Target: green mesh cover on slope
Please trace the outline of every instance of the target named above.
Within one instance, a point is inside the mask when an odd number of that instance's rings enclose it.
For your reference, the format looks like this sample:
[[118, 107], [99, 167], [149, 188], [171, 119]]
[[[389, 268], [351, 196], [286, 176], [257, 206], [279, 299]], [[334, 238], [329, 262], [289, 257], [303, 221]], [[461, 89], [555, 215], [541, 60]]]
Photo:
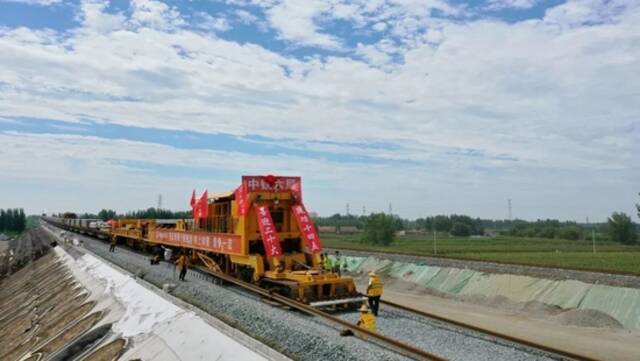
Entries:
[[344, 257], [345, 268], [350, 272], [365, 272], [372, 270], [390, 277], [423, 286], [444, 293], [463, 296], [484, 296], [488, 298], [501, 296], [516, 302], [529, 302], [534, 301], [569, 309], [591, 309], [603, 312], [615, 318], [628, 329], [640, 329], [640, 289], [608, 286], [586, 283], [574, 280], [551, 280], [519, 275], [486, 273], [472, 270], [432, 266], [424, 264], [397, 262], [370, 257]]

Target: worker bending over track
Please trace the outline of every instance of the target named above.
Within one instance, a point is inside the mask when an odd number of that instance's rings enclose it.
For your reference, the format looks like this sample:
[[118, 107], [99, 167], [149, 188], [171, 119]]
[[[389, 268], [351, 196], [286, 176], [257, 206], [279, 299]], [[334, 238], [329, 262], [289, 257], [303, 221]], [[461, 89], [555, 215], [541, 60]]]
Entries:
[[367, 288], [367, 292], [368, 302], [371, 309], [373, 315], [378, 316], [379, 303], [383, 292], [383, 284], [378, 275], [373, 271], [369, 271], [369, 280]]
[[369, 312], [369, 309], [366, 304], [363, 304], [360, 309], [360, 317], [357, 322], [357, 326], [368, 330], [373, 332], [377, 332], [376, 322], [376, 318], [373, 314]]

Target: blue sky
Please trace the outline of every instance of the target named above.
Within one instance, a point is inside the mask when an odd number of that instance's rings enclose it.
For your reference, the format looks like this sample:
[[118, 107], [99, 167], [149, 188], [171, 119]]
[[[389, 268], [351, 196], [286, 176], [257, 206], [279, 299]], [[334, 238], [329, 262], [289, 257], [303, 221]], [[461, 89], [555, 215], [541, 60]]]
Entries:
[[193, 188], [215, 192], [234, 188], [242, 174], [286, 174], [303, 176], [307, 207], [323, 214], [344, 213], [347, 202], [352, 210], [383, 211], [391, 202], [396, 213], [411, 218], [436, 213], [464, 213], [479, 217], [506, 218], [508, 199], [512, 199], [515, 216], [528, 219], [545, 218], [604, 220], [613, 210], [631, 213], [638, 199], [640, 116], [637, 105], [640, 97], [640, 4], [631, 0], [366, 0], [72, 1], [40, 0], [0, 0], [0, 143], [1, 207], [23, 206], [30, 212], [71, 210], [94, 211], [107, 207], [124, 211], [152, 206], [162, 192], [165, 207], [184, 209]]

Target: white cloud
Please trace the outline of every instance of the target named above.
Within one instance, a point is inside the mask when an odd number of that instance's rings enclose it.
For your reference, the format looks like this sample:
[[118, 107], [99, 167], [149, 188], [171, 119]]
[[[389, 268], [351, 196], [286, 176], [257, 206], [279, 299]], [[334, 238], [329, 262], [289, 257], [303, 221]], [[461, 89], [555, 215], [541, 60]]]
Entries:
[[231, 29], [232, 28], [228, 20], [224, 17], [215, 17], [209, 14], [203, 12], [199, 12], [195, 14], [194, 19], [192, 25], [200, 29], [207, 31], [212, 31], [223, 32]]
[[283, 39], [306, 45], [310, 45], [328, 48], [341, 48], [340, 40], [328, 34], [319, 32], [317, 22], [322, 14], [331, 9], [329, 2], [318, 0], [311, 0], [302, 2], [293, 0], [285, 0], [280, 3], [272, 7], [267, 10], [268, 18], [271, 26], [275, 28]]
[[[414, 164], [385, 165], [383, 170], [412, 183], [413, 192], [427, 192], [450, 179], [465, 181], [454, 202], [464, 205], [463, 194], [478, 202], [487, 200], [471, 191], [478, 188], [494, 196], [527, 198], [532, 193], [545, 192], [559, 183], [566, 192], [587, 192], [594, 183], [607, 190], [609, 182], [619, 182], [618, 189], [630, 190], [640, 175], [635, 159], [639, 151], [637, 96], [640, 92], [639, 5], [627, 2], [611, 11], [601, 2], [575, 1], [548, 11], [544, 19], [509, 24], [495, 20], [452, 21], [414, 18], [429, 11], [415, 3], [361, 4], [356, 13], [344, 8], [342, 14], [372, 24], [389, 19], [390, 28], [411, 38], [411, 42], [384, 40], [355, 49], [366, 61], [337, 56], [302, 59], [287, 57], [253, 44], [241, 44], [184, 29], [180, 14], [157, 4], [132, 18], [104, 13], [104, 7], [84, 3], [83, 28], [66, 34], [22, 28], [0, 30], [0, 118], [32, 117], [58, 119], [72, 122], [89, 119], [127, 125], [296, 139], [292, 147], [342, 154], [367, 155]], [[321, 38], [325, 6], [307, 10], [288, 9], [280, 15], [284, 19], [302, 10], [298, 23], [311, 28], [288, 30], [283, 22], [280, 35], [294, 41], [336, 45], [334, 38]], [[295, 174], [298, 168], [315, 178], [320, 174], [333, 171], [355, 183], [370, 164], [339, 167], [328, 161], [318, 172], [301, 160], [284, 169]], [[398, 7], [411, 10], [411, 21], [404, 25]], [[378, 181], [384, 172], [372, 173], [378, 187], [391, 187], [390, 181]], [[362, 143], [391, 144], [391, 149], [349, 145]], [[155, 152], [169, 156], [174, 150], [143, 149], [140, 154]], [[261, 170], [285, 166], [269, 160]], [[443, 179], [426, 176], [430, 171], [446, 174]], [[401, 56], [402, 62], [389, 62], [389, 56]], [[268, 3], [267, 12], [281, 5]], [[68, 156], [73, 159], [81, 156], [77, 150]], [[602, 215], [607, 200], [602, 196]], [[252, 163], [247, 157], [239, 165]]]
[[386, 23], [382, 22], [377, 22], [379, 23], [374, 24], [372, 28], [377, 31], [381, 32], [387, 29], [387, 27]]
[[240, 21], [246, 24], [250, 24], [255, 23], [259, 21], [259, 18], [251, 13], [245, 10], [239, 9], [233, 11]]
[[493, 10], [497, 10], [509, 8], [522, 9], [529, 9], [541, 1], [538, 0], [490, 0], [487, 7]]
[[176, 8], [168, 5], [160, 1], [150, 0], [132, 0], [131, 3], [132, 12], [131, 21], [136, 25], [149, 27], [162, 30], [170, 30], [185, 24], [185, 22], [180, 13]]

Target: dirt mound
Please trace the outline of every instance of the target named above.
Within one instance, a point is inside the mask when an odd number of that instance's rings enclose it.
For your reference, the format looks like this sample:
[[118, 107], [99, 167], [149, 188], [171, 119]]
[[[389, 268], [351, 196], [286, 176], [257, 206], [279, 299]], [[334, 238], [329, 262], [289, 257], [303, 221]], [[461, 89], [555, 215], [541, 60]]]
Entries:
[[543, 318], [552, 315], [556, 315], [561, 313], [564, 311], [561, 307], [553, 305], [549, 305], [538, 301], [531, 301], [526, 303], [525, 303], [521, 310], [522, 313], [531, 317], [539, 318]]
[[624, 327], [619, 321], [605, 313], [595, 310], [590, 309], [580, 310], [574, 309], [558, 314], [555, 318], [558, 323], [568, 325], [583, 327], [601, 327], [617, 329], [623, 329]]

